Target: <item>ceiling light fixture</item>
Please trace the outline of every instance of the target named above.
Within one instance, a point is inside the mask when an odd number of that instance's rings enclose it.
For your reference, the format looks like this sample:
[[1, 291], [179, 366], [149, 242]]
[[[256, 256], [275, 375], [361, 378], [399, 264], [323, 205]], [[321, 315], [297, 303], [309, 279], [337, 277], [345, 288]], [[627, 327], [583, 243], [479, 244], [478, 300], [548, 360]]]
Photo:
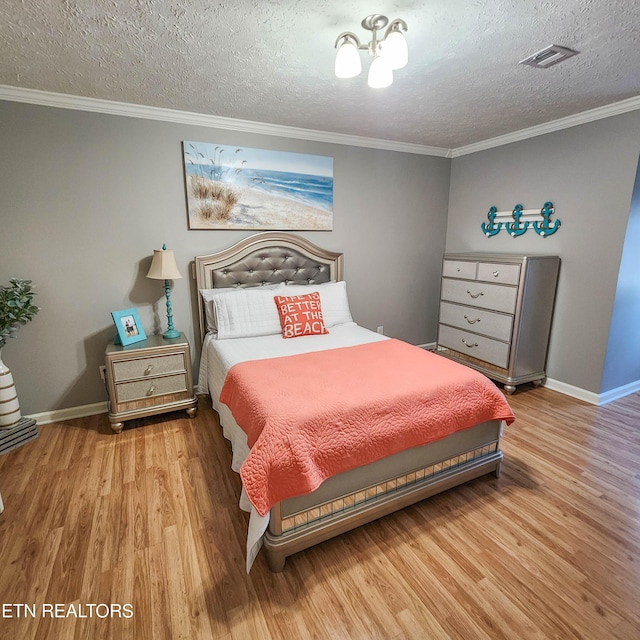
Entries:
[[[385, 88], [393, 83], [393, 71], [404, 67], [408, 61], [408, 47], [403, 33], [408, 30], [407, 24], [401, 19], [396, 19], [390, 22], [386, 16], [378, 14], [373, 14], [366, 17], [361, 24], [363, 28], [372, 32], [372, 39], [368, 44], [362, 45], [356, 35], [350, 32], [344, 32], [337, 37], [335, 45], [337, 49], [335, 64], [335, 73], [338, 78], [350, 78], [358, 76], [362, 69], [359, 50], [368, 50], [370, 56], [374, 58], [368, 72], [368, 85], [373, 88]], [[382, 39], [378, 38], [377, 32], [387, 27]]]

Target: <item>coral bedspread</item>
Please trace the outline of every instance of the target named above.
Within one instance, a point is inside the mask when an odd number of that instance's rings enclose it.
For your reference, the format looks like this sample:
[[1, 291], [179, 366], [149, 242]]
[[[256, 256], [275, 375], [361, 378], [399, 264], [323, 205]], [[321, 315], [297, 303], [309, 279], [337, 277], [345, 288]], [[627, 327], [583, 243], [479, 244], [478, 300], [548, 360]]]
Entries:
[[415, 446], [423, 445], [484, 421], [498, 419], [511, 423], [514, 417], [505, 397], [495, 385], [480, 373], [440, 356], [395, 339], [304, 354], [238, 363], [230, 369], [219, 399], [229, 407], [238, 425], [246, 432], [251, 450], [240, 471], [247, 496], [262, 516], [278, 501], [313, 491], [328, 477]]

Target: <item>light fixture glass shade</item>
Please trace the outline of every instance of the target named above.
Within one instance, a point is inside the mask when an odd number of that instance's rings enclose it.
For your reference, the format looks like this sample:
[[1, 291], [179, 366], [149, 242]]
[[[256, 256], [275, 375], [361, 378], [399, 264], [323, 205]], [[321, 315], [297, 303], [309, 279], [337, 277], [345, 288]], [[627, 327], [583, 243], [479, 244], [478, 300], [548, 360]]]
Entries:
[[335, 61], [335, 75], [339, 78], [351, 78], [360, 74], [362, 67], [358, 49], [354, 43], [349, 39], [345, 39], [338, 49]]
[[392, 70], [384, 56], [377, 56], [373, 61], [369, 69], [368, 78], [368, 85], [372, 88], [385, 88], [391, 85], [393, 81], [393, 74]]
[[408, 62], [408, 47], [406, 41], [402, 32], [398, 30], [393, 30], [381, 44], [381, 55], [386, 58], [389, 65], [392, 70], [403, 68]]
[[154, 250], [154, 252], [150, 268], [146, 276], [152, 279], [173, 280], [182, 278], [177, 267], [173, 250], [160, 249], [162, 250]]

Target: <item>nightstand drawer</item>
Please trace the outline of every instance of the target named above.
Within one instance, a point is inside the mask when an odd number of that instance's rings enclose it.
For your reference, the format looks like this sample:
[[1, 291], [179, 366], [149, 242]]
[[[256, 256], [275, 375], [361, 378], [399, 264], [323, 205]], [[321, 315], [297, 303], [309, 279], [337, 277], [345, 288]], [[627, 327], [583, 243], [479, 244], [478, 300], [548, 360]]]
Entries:
[[459, 261], [445, 260], [443, 263], [443, 276], [455, 278], [475, 279], [476, 275], [476, 262], [464, 261]]
[[440, 324], [439, 331], [438, 344], [497, 366], [503, 368], [507, 368], [510, 346], [508, 343], [501, 342], [482, 336]]
[[470, 330], [506, 342], [510, 341], [513, 322], [513, 316], [450, 303], [442, 301], [440, 309], [440, 322], [449, 325], [466, 330]]
[[161, 355], [150, 357], [119, 361], [113, 362], [113, 373], [115, 382], [159, 375], [176, 372], [180, 372], [186, 370], [186, 365], [183, 352], [174, 354]]
[[442, 285], [442, 299], [445, 300], [507, 313], [514, 313], [516, 305], [517, 289], [513, 287], [480, 282], [469, 282], [443, 278]]
[[144, 398], [156, 397], [164, 395], [183, 392], [188, 390], [186, 372], [174, 375], [170, 375], [142, 380], [120, 383], [115, 385], [117, 403], [121, 403]]
[[109, 344], [106, 349], [106, 380], [109, 399], [109, 421], [114, 432], [120, 433], [124, 426], [124, 422], [153, 415], [184, 409], [190, 417], [194, 417], [197, 410], [197, 399], [193, 391], [190, 349], [189, 344], [183, 333], [176, 338], [166, 338], [162, 335], [152, 335], [143, 341], [126, 346]]
[[477, 279], [480, 281], [494, 282], [502, 284], [518, 285], [520, 274], [520, 265], [516, 264], [478, 263]]

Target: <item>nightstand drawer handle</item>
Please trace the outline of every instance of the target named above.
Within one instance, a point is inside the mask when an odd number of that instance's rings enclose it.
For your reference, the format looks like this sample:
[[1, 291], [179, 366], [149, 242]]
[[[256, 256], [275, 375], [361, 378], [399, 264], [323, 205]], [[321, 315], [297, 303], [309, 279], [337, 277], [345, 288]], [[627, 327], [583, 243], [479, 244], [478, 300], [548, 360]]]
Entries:
[[144, 371], [143, 375], [147, 376], [150, 375], [154, 367], [154, 365], [150, 363]]
[[151, 385], [148, 390], [146, 394], [148, 396], [150, 396], [154, 394], [156, 390], [156, 389], [155, 385]]
[[466, 315], [464, 315], [464, 319], [466, 319], [469, 324], [474, 324], [481, 321], [481, 318], [471, 319]]
[[469, 348], [477, 347], [478, 345], [478, 343], [477, 342], [473, 343], [468, 343], [463, 337], [462, 342], [464, 344]]
[[497, 278], [499, 276], [499, 272], [500, 271], [496, 270], [494, 271], [493, 272], [493, 276]]
[[481, 291], [476, 294], [473, 294], [469, 291], [471, 290], [467, 290], [467, 294], [468, 294], [474, 299], [479, 298], [477, 297], [482, 296], [485, 294]]

